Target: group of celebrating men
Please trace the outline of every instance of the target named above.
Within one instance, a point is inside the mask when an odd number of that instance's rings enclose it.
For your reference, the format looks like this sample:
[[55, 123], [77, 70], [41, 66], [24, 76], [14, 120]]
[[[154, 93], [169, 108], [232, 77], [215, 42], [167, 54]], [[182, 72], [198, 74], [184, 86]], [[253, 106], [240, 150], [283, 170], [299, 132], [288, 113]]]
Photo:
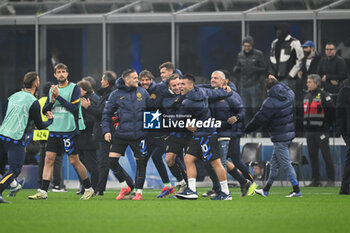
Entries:
[[[45, 104], [42, 108], [34, 96], [41, 82], [36, 72], [29, 72], [24, 77], [24, 88], [10, 97], [6, 116], [0, 127], [0, 149], [8, 154], [9, 171], [0, 179], [0, 203], [9, 203], [1, 196], [4, 190], [10, 187], [10, 196], [14, 196], [23, 186], [16, 179], [20, 173], [24, 159], [24, 139], [28, 123], [33, 120], [38, 129], [48, 127], [49, 133], [46, 148], [45, 165], [43, 170], [41, 186], [37, 193], [28, 197], [30, 199], [46, 199], [56, 157], [67, 152], [70, 162], [78, 173], [83, 189], [81, 200], [87, 200], [96, 195], [103, 195], [109, 169], [111, 169], [121, 185], [121, 190], [116, 199], [142, 200], [143, 189], [148, 161], [151, 157], [164, 184], [158, 198], [167, 197], [182, 199], [198, 199], [196, 188], [197, 171], [195, 161], [202, 160], [213, 183], [212, 190], [202, 195], [213, 200], [232, 200], [227, 181], [227, 173], [233, 176], [240, 184], [242, 196], [258, 194], [266, 198], [280, 168], [284, 170], [291, 182], [293, 190], [287, 197], [298, 197], [302, 196], [294, 169], [290, 161], [288, 148], [295, 135], [294, 113], [295, 109], [295, 90], [290, 83], [292, 76], [296, 76], [299, 69], [296, 63], [290, 67], [284, 60], [279, 61], [276, 57], [286, 59], [292, 57], [303, 57], [300, 42], [291, 37], [283, 26], [275, 29], [277, 38], [272, 44], [274, 51], [270, 60], [272, 71], [265, 81], [268, 96], [254, 116], [244, 127], [245, 107], [234, 83], [230, 82], [229, 72], [222, 70], [212, 71], [210, 84], [196, 84], [195, 77], [191, 74], [183, 74], [170, 62], [163, 63], [159, 68], [162, 81], [156, 84], [153, 74], [146, 69], [138, 73], [133, 69], [126, 69], [119, 78], [111, 71], [105, 71], [100, 85], [106, 89], [96, 106], [87, 97], [81, 97], [87, 93], [82, 83], [76, 85], [68, 80], [68, 67], [61, 63], [55, 65], [54, 75], [59, 85], [52, 85]], [[267, 122], [274, 147], [268, 181], [263, 189], [258, 189], [247, 167], [242, 161], [240, 155], [240, 136], [254, 131]], [[79, 148], [79, 133], [89, 127], [86, 117], [87, 112], [94, 116], [94, 134], [100, 134], [104, 141], [100, 145], [100, 163], [107, 164], [102, 176], [102, 186], [91, 184], [86, 168], [79, 158], [79, 152], [85, 148]], [[119, 163], [120, 156], [124, 156], [127, 146], [132, 149], [136, 162], [136, 175], [134, 180]], [[317, 111], [328, 106], [313, 105], [306, 101], [306, 110], [309, 111], [305, 119], [306, 125], [319, 124]], [[320, 87], [321, 79], [318, 75], [309, 75], [307, 85], [310, 93]], [[145, 113], [151, 114], [150, 124], [168, 122], [171, 127], [159, 127], [149, 129], [145, 123]], [[178, 188], [177, 193], [172, 185], [163, 162], [163, 153], [168, 168], [176, 179]], [[346, 179], [341, 192], [348, 195], [350, 183]], [[49, 121], [42, 122], [41, 113], [45, 114]], [[329, 102], [330, 97], [325, 95], [324, 101]], [[309, 96], [312, 101], [320, 97]], [[291, 49], [287, 55], [285, 46]], [[166, 121], [159, 121], [161, 115]], [[282, 78], [282, 70], [287, 78]], [[115, 89], [109, 88], [115, 84]], [[291, 70], [284, 70], [288, 66]]]

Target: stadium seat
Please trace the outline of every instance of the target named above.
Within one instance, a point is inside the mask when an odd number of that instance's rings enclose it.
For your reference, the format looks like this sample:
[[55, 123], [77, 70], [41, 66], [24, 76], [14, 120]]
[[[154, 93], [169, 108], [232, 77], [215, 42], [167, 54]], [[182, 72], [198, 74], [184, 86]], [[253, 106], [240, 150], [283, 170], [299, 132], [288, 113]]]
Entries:
[[289, 147], [290, 159], [292, 163], [293, 166], [297, 166], [298, 168], [298, 172], [296, 169], [297, 176], [300, 183], [299, 175], [297, 174], [300, 174], [303, 181], [304, 187], [305, 185], [305, 181], [302, 170], [302, 159], [303, 161], [302, 154], [302, 149], [303, 143], [301, 142], [291, 142], [290, 146]]
[[[247, 143], [243, 146], [241, 156], [242, 160], [249, 168], [249, 170], [251, 166], [257, 165], [261, 162], [262, 154], [262, 143], [258, 143], [250, 142], [248, 143]], [[263, 183], [265, 186], [266, 176], [265, 174], [264, 177], [262, 181]], [[266, 175], [266, 165], [265, 167], [265, 173]]]
[[242, 161], [250, 167], [258, 164], [261, 162], [262, 147], [262, 143], [256, 143], [250, 142], [252, 143], [246, 143], [243, 147], [241, 157], [242, 157]]

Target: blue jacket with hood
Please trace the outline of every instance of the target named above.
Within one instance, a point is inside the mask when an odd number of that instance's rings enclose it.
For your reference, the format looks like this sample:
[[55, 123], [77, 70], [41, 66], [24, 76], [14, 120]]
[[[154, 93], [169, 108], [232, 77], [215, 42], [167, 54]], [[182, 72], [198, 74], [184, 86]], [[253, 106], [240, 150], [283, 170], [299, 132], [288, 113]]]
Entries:
[[249, 122], [245, 129], [245, 133], [249, 133], [257, 129], [265, 123], [268, 123], [269, 130], [271, 137], [271, 142], [280, 142], [293, 140], [295, 136], [294, 115], [294, 103], [295, 97], [294, 93], [288, 86], [283, 83], [278, 83], [269, 90], [268, 97], [263, 103], [259, 111], [255, 115], [253, 119]]
[[145, 132], [143, 129], [143, 113], [147, 108], [150, 103], [150, 97], [147, 91], [142, 87], [127, 87], [123, 79], [119, 78], [116, 83], [117, 89], [111, 93], [109, 98], [105, 106], [102, 117], [102, 131], [103, 135], [111, 131], [110, 127], [111, 123], [111, 117], [116, 113], [119, 117], [119, 125], [116, 130], [114, 134], [114, 138], [120, 138], [126, 140], [136, 140], [145, 137]]
[[[225, 98], [220, 98], [209, 100], [209, 106], [211, 113], [212, 117], [216, 119], [221, 121], [221, 127], [217, 128], [218, 136], [221, 137], [238, 137], [242, 135], [243, 121], [245, 115], [245, 111], [242, 100], [240, 96], [237, 92], [236, 86], [231, 82], [228, 83], [232, 91], [232, 95], [230, 95]], [[233, 116], [237, 116], [238, 120], [237, 122], [231, 125], [227, 123], [227, 119]], [[210, 84], [202, 87], [212, 88]]]

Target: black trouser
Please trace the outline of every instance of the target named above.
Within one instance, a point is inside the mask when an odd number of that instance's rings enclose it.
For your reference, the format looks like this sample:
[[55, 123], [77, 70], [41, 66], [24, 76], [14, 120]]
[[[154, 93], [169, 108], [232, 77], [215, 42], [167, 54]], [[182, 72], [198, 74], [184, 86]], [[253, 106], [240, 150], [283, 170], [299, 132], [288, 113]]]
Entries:
[[[54, 162], [53, 179], [53, 185], [62, 188], [64, 187], [64, 184], [62, 176], [62, 171], [63, 155], [61, 155], [57, 154]], [[39, 187], [41, 187], [42, 181], [42, 176], [45, 163], [46, 147], [46, 141], [40, 141], [40, 159], [38, 167], [38, 181]]]
[[[97, 158], [97, 154], [96, 150], [80, 150], [79, 153], [79, 157], [81, 161], [87, 169], [87, 170], [90, 174], [91, 178], [91, 185], [94, 190], [96, 190], [98, 183], [98, 179], [99, 175]], [[80, 177], [79, 176], [80, 183], [82, 186], [82, 181]]]
[[151, 157], [163, 183], [168, 183], [170, 182], [167, 171], [165, 165], [163, 161], [163, 155], [165, 152], [165, 142], [163, 138], [159, 137], [158, 138], [154, 137], [147, 137], [147, 142], [149, 157]]
[[101, 141], [99, 144], [100, 148], [100, 154], [98, 162], [98, 168], [99, 172], [98, 179], [98, 183], [95, 191], [105, 191], [108, 177], [110, 167], [109, 166], [109, 161], [110, 143], [105, 141]]
[[343, 174], [341, 188], [341, 190], [348, 192], [350, 191], [349, 189], [350, 181], [350, 136], [343, 135], [344, 140], [346, 144], [347, 149], [346, 156], [345, 164]]
[[321, 149], [322, 155], [325, 162], [327, 174], [328, 179], [334, 181], [335, 177], [334, 165], [331, 157], [329, 145], [329, 135], [328, 133], [320, 132], [307, 132], [306, 136], [309, 156], [311, 161], [312, 173], [312, 179], [316, 181], [320, 181], [320, 175], [319, 156], [319, 152], [318, 154], [319, 149]]

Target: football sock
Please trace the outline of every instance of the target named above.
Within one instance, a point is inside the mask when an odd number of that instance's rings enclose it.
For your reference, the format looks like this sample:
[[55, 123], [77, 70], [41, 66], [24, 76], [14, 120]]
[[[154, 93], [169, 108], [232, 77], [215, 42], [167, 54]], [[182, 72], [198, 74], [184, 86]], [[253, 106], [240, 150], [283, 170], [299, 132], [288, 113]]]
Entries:
[[42, 184], [40, 189], [43, 190], [47, 192], [49, 187], [50, 181], [48, 180], [42, 180]]
[[121, 182], [121, 188], [125, 189], [128, 188], [127, 182], [126, 181], [122, 181], [124, 182]]
[[196, 192], [196, 178], [190, 178], [188, 179], [189, 189], [190, 189], [195, 192]]
[[272, 185], [269, 183], [267, 183], [263, 190], [266, 192], [270, 192], [269, 191]]
[[10, 184], [11, 189], [12, 188], [15, 188], [18, 184], [15, 178]]
[[89, 179], [89, 177], [84, 180], [82, 182], [84, 189], [88, 189], [91, 188], [91, 183]]
[[135, 184], [136, 188], [141, 189], [143, 189], [144, 181], [145, 181], [146, 171], [146, 166], [147, 164], [145, 159], [143, 158], [141, 158], [136, 160], [136, 175]]
[[296, 193], [300, 192], [300, 189], [298, 185], [294, 186], [293, 187], [293, 191]]
[[164, 183], [164, 185], [165, 187], [169, 188], [173, 187], [172, 186], [170, 182], [168, 183]]
[[241, 184], [239, 185], [244, 185], [247, 181], [243, 176], [238, 170], [235, 166], [233, 169], [229, 171], [230, 170], [226, 171], [236, 180]]
[[222, 193], [223, 192], [228, 195], [229, 195], [230, 192], [229, 192], [227, 180], [222, 181], [220, 183]]
[[169, 167], [170, 170], [174, 177], [179, 181], [183, 180], [184, 178], [181, 172], [179, 165], [176, 162], [173, 166]]

